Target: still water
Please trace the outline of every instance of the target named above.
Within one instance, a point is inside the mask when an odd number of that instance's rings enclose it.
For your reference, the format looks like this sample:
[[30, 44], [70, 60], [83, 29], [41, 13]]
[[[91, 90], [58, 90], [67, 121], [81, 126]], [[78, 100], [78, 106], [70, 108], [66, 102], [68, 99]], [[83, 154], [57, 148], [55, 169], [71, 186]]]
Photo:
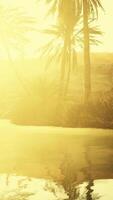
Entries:
[[112, 200], [113, 198], [113, 181], [112, 179], [100, 180], [94, 180], [96, 181], [90, 180], [89, 182], [85, 182], [76, 186], [73, 187], [72, 194], [70, 198], [64, 189], [63, 186], [50, 180], [42, 179], [38, 179], [20, 176], [5, 174], [1, 174], [0, 177], [0, 200], [76, 200], [94, 200], [98, 199], [103, 200]]
[[[23, 127], [1, 122], [0, 125], [0, 194], [0, 200], [76, 200], [94, 200], [98, 199], [103, 200], [113, 200], [113, 130], [93, 129], [70, 129], [64, 128], [42, 127]], [[33, 177], [35, 178], [28, 178]]]

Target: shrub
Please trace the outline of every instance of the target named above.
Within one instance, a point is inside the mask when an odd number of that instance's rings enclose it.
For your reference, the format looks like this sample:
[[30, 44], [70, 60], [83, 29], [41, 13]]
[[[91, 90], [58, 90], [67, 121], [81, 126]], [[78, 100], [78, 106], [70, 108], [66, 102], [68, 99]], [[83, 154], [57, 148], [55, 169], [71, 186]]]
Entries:
[[101, 93], [101, 97], [100, 95], [96, 95], [96, 97], [91, 100], [88, 104], [88, 105], [81, 104], [75, 105], [77, 104], [73, 104], [71, 108], [68, 113], [68, 119], [66, 123], [69, 125], [67, 126], [76, 127], [84, 127], [101, 128], [113, 128], [113, 96], [112, 92], [107, 92], [102, 94]]

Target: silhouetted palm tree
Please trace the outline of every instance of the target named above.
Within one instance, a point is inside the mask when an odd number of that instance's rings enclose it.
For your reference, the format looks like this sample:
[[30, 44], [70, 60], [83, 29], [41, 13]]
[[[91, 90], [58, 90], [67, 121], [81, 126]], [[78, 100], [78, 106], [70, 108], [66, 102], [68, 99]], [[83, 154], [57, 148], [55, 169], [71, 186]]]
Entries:
[[[47, 44], [40, 48], [42, 57], [43, 56], [48, 56], [48, 62], [45, 64], [50, 66], [52, 64], [57, 63], [61, 63], [60, 66], [61, 71], [60, 76], [60, 80], [63, 85], [65, 80], [66, 82], [66, 92], [68, 88], [69, 82], [70, 77], [71, 73], [75, 71], [77, 64], [77, 48], [81, 46], [82, 48], [83, 46], [83, 40], [84, 42], [83, 35], [83, 28], [81, 22], [81, 17], [78, 17], [75, 25], [72, 32], [71, 33], [69, 42], [65, 42], [68, 30], [68, 27], [65, 26], [65, 24], [59, 25], [61, 24], [51, 26], [47, 29], [42, 30], [43, 33], [48, 34], [52, 36], [51, 39]], [[90, 34], [90, 44], [97, 45], [100, 43], [95, 37], [101, 34], [101, 32], [97, 27], [92, 24], [92, 22], [89, 22], [90, 26], [89, 30]]]
[[[62, 89], [64, 81], [64, 76], [66, 79], [66, 86], [64, 90], [66, 93], [68, 86], [71, 71], [71, 67], [73, 68], [74, 63], [76, 55], [74, 45], [72, 46], [74, 43], [75, 38], [74, 37], [74, 29], [78, 22], [81, 17], [82, 7], [77, 3], [79, 2], [70, 0], [71, 1], [65, 0], [60, 1], [56, 0], [52, 1], [51, 2], [47, 0], [46, 2], [51, 4], [50, 5], [49, 13], [52, 13], [56, 11], [57, 15], [57, 21], [58, 25], [53, 27], [49, 32], [56, 34], [56, 37], [62, 37], [62, 45], [60, 59], [61, 57], [61, 75], [60, 79], [61, 83], [60, 85], [61, 89], [61, 94], [63, 90]], [[53, 29], [55, 30], [52, 30]]]
[[84, 80], [84, 90], [85, 88], [84, 94], [85, 92], [84, 97], [85, 102], [86, 104], [89, 100], [90, 95], [91, 91], [91, 72], [90, 55], [90, 45], [89, 38], [90, 40], [89, 31], [89, 19], [94, 19], [98, 17], [98, 8], [102, 8], [101, 0], [83, 0], [83, 18], [84, 34], [84, 63], [85, 67]]
[[[68, 51], [69, 53], [71, 48], [70, 43], [71, 39], [71, 35], [75, 26], [76, 22], [82, 13], [83, 10], [83, 17], [84, 35], [84, 56], [85, 74], [84, 78], [85, 98], [85, 102], [87, 102], [88, 101], [91, 90], [91, 76], [90, 67], [91, 69], [90, 62], [90, 45], [89, 38], [90, 40], [89, 31], [89, 20], [94, 20], [98, 15], [98, 8], [102, 8], [102, 5], [100, 0], [69, 0], [52, 0], [54, 1], [45, 0], [49, 5], [49, 9], [48, 14], [53, 14], [57, 13], [58, 19], [61, 25], [63, 24], [66, 28], [67, 27], [65, 40], [64, 45], [64, 58], [65, 56], [66, 48], [68, 45]], [[65, 67], [62, 67], [62, 73], [60, 74], [65, 74]], [[62, 66], [65, 66], [66, 63], [64, 62], [63, 61]], [[70, 71], [69, 69], [68, 76], [69, 78]], [[70, 67], [70, 63], [69, 61], [69, 65]], [[69, 54], [70, 56], [72, 55], [70, 54]]]

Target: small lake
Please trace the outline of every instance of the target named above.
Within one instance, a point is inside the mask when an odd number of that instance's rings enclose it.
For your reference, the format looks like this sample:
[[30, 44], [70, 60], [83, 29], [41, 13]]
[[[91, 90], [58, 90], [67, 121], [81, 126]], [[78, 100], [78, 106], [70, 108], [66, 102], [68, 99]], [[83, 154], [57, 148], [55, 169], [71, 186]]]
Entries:
[[94, 200], [98, 199], [103, 200], [113, 200], [113, 130], [89, 129], [71, 129], [65, 128], [43, 127], [23, 127], [0, 121], [0, 200], [76, 200]]
[[105, 200], [112, 200], [113, 198], [113, 181], [112, 179], [100, 180], [94, 180], [96, 181], [90, 180], [89, 182], [85, 182], [81, 184], [75, 186], [74, 184], [70, 191], [70, 194], [66, 192], [62, 185], [52, 181], [53, 180], [39, 179], [22, 176], [20, 176], [5, 174], [1, 174], [0, 177], [0, 200], [76, 200], [74, 199], [81, 200], [98, 200], [96, 199]]

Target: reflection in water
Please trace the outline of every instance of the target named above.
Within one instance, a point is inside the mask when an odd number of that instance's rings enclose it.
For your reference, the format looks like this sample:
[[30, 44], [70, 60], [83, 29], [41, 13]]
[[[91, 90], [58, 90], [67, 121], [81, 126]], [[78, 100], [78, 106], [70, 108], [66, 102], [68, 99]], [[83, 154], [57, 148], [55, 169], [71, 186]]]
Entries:
[[62, 186], [50, 180], [38, 179], [13, 175], [9, 175], [8, 185], [7, 182], [7, 174], [2, 174], [0, 177], [0, 200], [91, 200], [99, 200], [97, 199], [104, 200], [112, 200], [113, 198], [113, 180], [95, 180], [86, 182], [77, 186], [73, 185], [72, 190], [71, 189], [67, 196], [67, 191], [64, 190]]
[[87, 200], [93, 200], [92, 195], [93, 190], [92, 187], [94, 185], [93, 180], [89, 180], [88, 185], [86, 187], [87, 190], [86, 197]]
[[[80, 190], [78, 186], [77, 179], [77, 175], [76, 164], [75, 160], [72, 160], [67, 153], [65, 156], [63, 162], [62, 162], [60, 167], [61, 173], [63, 176], [62, 184], [68, 197], [67, 198], [66, 200], [84, 199], [85, 198], [87, 200], [92, 200], [95, 198], [91, 195], [93, 194], [93, 190], [92, 185], [93, 187], [94, 183], [92, 176], [92, 165], [90, 157], [90, 148], [88, 145], [85, 147], [84, 158], [85, 156], [86, 167], [82, 170], [84, 174], [85, 180], [88, 180], [86, 187], [84, 193], [85, 191], [85, 196], [83, 195], [81, 196]], [[95, 199], [97, 199], [96, 197]]]
[[94, 184], [94, 182], [92, 178], [92, 163], [90, 157], [90, 148], [91, 147], [87, 146], [86, 146], [85, 150], [86, 148], [85, 154], [85, 158], [87, 165], [87, 170], [85, 171], [86, 175], [85, 173], [87, 179], [89, 180], [88, 183], [88, 185], [86, 187], [87, 192], [86, 193], [86, 199], [89, 200], [93, 200], [92, 195], [93, 191], [92, 187]]
[[64, 189], [65, 189], [66, 195], [67, 193], [67, 199], [65, 200], [73, 200], [77, 199], [77, 198], [79, 195], [78, 191], [76, 185], [77, 187], [77, 175], [76, 166], [76, 162], [70, 158], [68, 154], [65, 154], [63, 162], [62, 162], [60, 167], [61, 173], [63, 176], [62, 184]]
[[3, 174], [3, 175], [0, 176], [0, 200], [12, 200], [16, 199], [20, 200], [21, 199], [26, 200], [31, 196], [33, 195], [33, 192], [25, 190], [27, 189], [28, 179], [24, 177], [17, 177], [13, 175], [11, 176]]
[[[63, 187], [59, 186], [55, 183], [51, 181], [40, 179], [36, 179], [32, 178], [24, 177], [13, 175], [7, 176], [7, 175], [8, 174], [4, 174], [0, 176], [0, 200], [63, 200], [67, 197], [63, 189]], [[7, 182], [7, 178], [8, 177], [8, 185]]]
[[[109, 180], [95, 180], [94, 182], [94, 186], [92, 186], [93, 191], [92, 194], [92, 200], [112, 200], [113, 198], [113, 180], [111, 179], [107, 179]], [[76, 200], [87, 200], [87, 191], [86, 189], [88, 182], [84, 182], [86, 183], [81, 184], [78, 186], [79, 192], [80, 194], [78, 199]]]

